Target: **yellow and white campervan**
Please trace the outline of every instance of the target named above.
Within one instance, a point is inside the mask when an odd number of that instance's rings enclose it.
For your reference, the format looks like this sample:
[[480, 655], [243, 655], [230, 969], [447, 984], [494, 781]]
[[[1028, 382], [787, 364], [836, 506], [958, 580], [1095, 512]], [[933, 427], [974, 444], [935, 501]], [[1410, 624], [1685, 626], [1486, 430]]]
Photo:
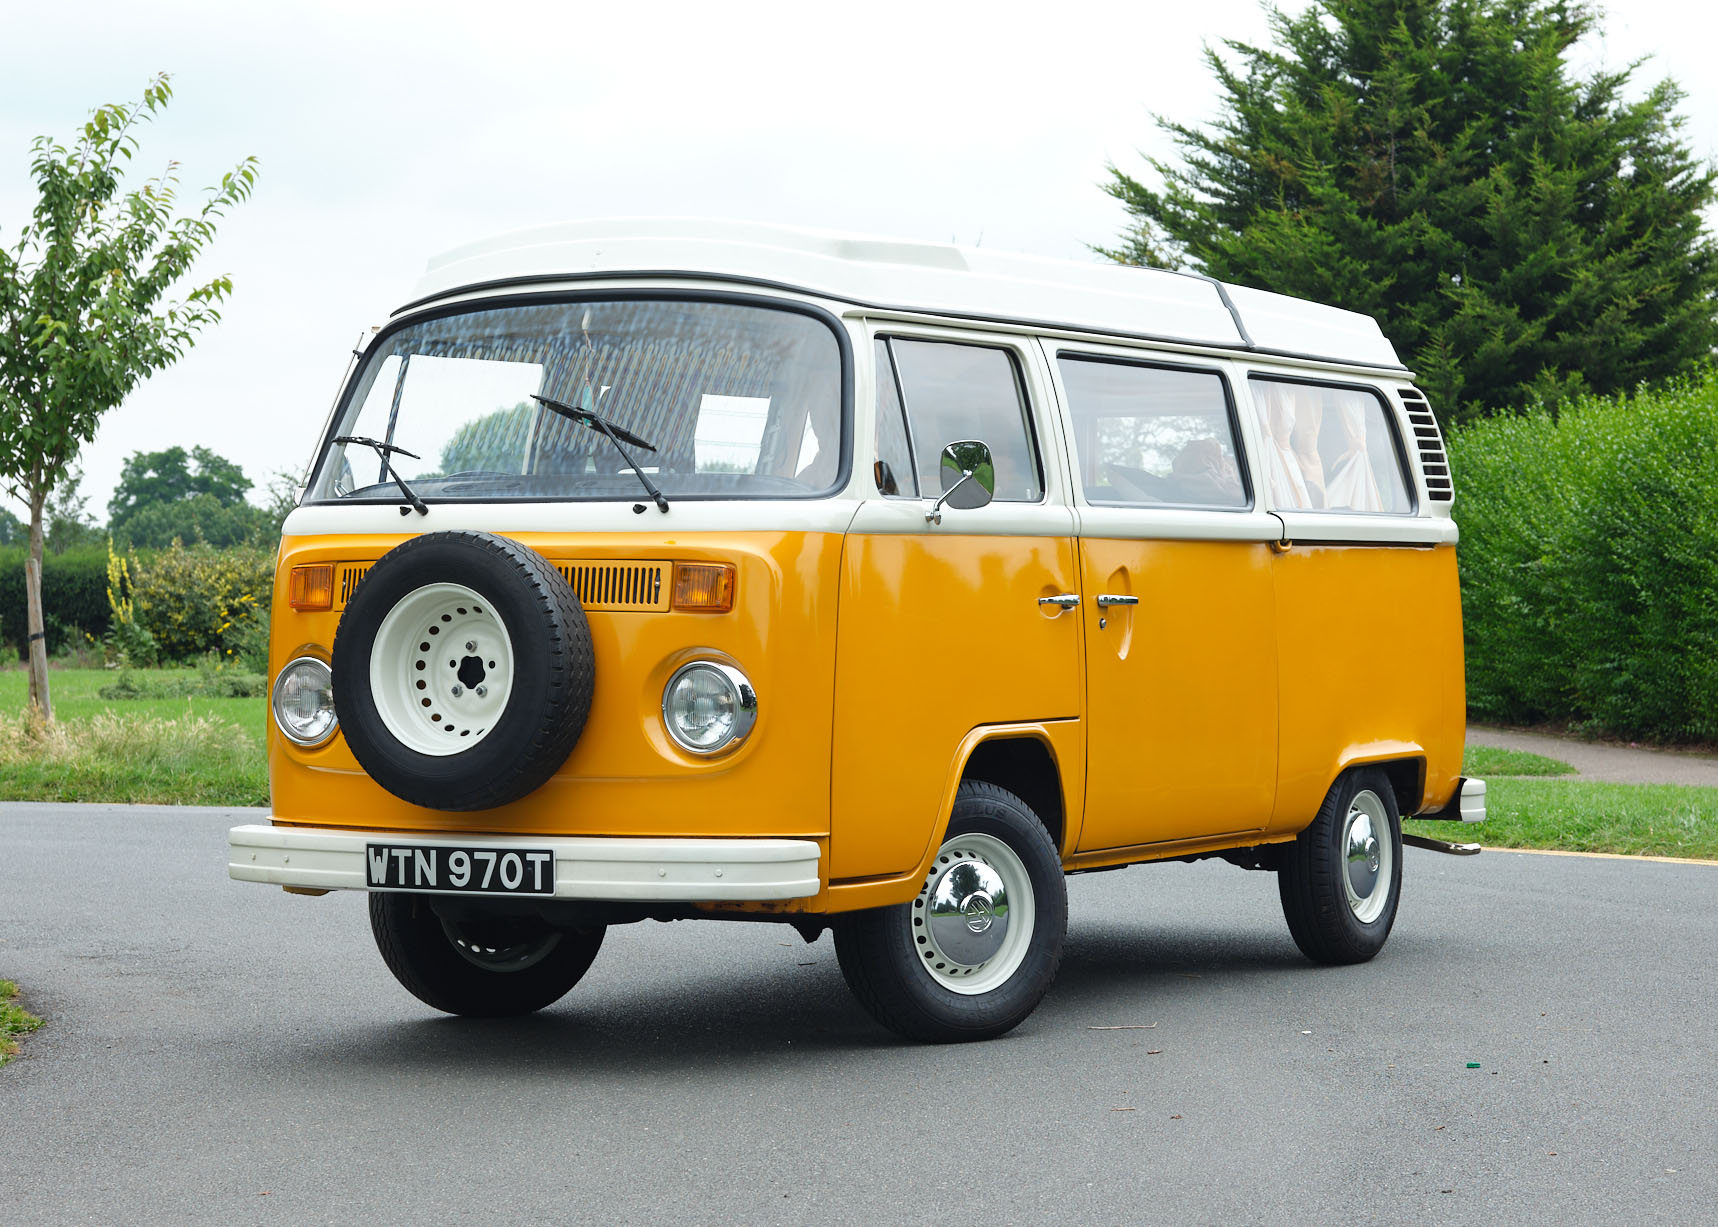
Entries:
[[670, 220], [578, 223], [510, 234], [438, 258], [414, 296], [365, 346], [319, 440], [303, 499], [285, 523], [272, 608], [271, 821], [231, 832], [231, 876], [307, 894], [368, 890], [373, 934], [394, 975], [431, 1007], [467, 1015], [516, 1015], [558, 1000], [590, 966], [609, 924], [670, 917], [745, 918], [834, 933], [843, 971], [864, 1007], [898, 1033], [932, 1041], [994, 1037], [1026, 1018], [1052, 982], [1067, 922], [1064, 874], [1149, 860], [1217, 857], [1277, 873], [1290, 932], [1312, 960], [1354, 963], [1380, 950], [1396, 916], [1402, 870], [1401, 814], [1482, 819], [1484, 783], [1460, 778], [1465, 696], [1451, 480], [1435, 417], [1372, 319], [1190, 275], [740, 224]]

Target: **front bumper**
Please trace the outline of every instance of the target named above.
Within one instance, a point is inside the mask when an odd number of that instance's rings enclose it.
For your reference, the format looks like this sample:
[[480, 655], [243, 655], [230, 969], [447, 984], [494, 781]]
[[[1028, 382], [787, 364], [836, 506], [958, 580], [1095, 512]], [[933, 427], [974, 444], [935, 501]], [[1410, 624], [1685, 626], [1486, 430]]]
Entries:
[[368, 890], [364, 848], [372, 841], [398, 846], [494, 845], [553, 849], [555, 857], [555, 898], [645, 902], [733, 902], [789, 900], [816, 896], [821, 888], [819, 844], [809, 840], [779, 839], [642, 838], [448, 834], [432, 838], [391, 832], [250, 824], [233, 828], [229, 834], [229, 874], [232, 879], [317, 890]]

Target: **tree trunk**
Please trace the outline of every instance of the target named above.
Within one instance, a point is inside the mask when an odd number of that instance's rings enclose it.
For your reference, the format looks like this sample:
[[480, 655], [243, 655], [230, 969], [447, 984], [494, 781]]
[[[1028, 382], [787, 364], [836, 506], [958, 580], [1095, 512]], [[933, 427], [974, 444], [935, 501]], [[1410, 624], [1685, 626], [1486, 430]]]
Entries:
[[25, 568], [29, 671], [29, 702], [44, 721], [51, 722], [52, 716], [47, 667], [47, 656], [42, 598], [43, 518], [46, 491], [39, 480], [32, 483], [29, 493], [31, 515], [29, 537], [29, 555]]

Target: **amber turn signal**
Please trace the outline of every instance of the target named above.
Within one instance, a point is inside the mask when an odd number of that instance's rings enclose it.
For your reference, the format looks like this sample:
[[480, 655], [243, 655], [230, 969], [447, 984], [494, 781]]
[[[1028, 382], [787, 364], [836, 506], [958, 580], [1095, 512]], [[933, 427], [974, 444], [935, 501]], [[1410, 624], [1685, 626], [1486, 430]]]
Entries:
[[736, 568], [731, 564], [675, 563], [672, 607], [677, 610], [704, 612], [727, 612], [733, 609]]
[[332, 608], [333, 598], [333, 564], [292, 567], [289, 580], [289, 604], [292, 609], [299, 611], [327, 610]]

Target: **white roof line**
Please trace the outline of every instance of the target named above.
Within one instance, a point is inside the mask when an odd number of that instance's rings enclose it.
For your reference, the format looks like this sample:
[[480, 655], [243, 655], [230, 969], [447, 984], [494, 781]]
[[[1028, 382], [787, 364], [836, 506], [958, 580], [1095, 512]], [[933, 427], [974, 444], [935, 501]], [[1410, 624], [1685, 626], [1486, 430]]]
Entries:
[[1371, 317], [1183, 272], [1049, 259], [997, 251], [743, 222], [679, 218], [635, 218], [580, 221], [515, 230], [455, 249], [431, 260], [412, 305], [468, 290], [561, 279], [667, 276], [721, 279], [792, 289], [879, 309], [1013, 322], [1400, 369], [1394, 350]]

